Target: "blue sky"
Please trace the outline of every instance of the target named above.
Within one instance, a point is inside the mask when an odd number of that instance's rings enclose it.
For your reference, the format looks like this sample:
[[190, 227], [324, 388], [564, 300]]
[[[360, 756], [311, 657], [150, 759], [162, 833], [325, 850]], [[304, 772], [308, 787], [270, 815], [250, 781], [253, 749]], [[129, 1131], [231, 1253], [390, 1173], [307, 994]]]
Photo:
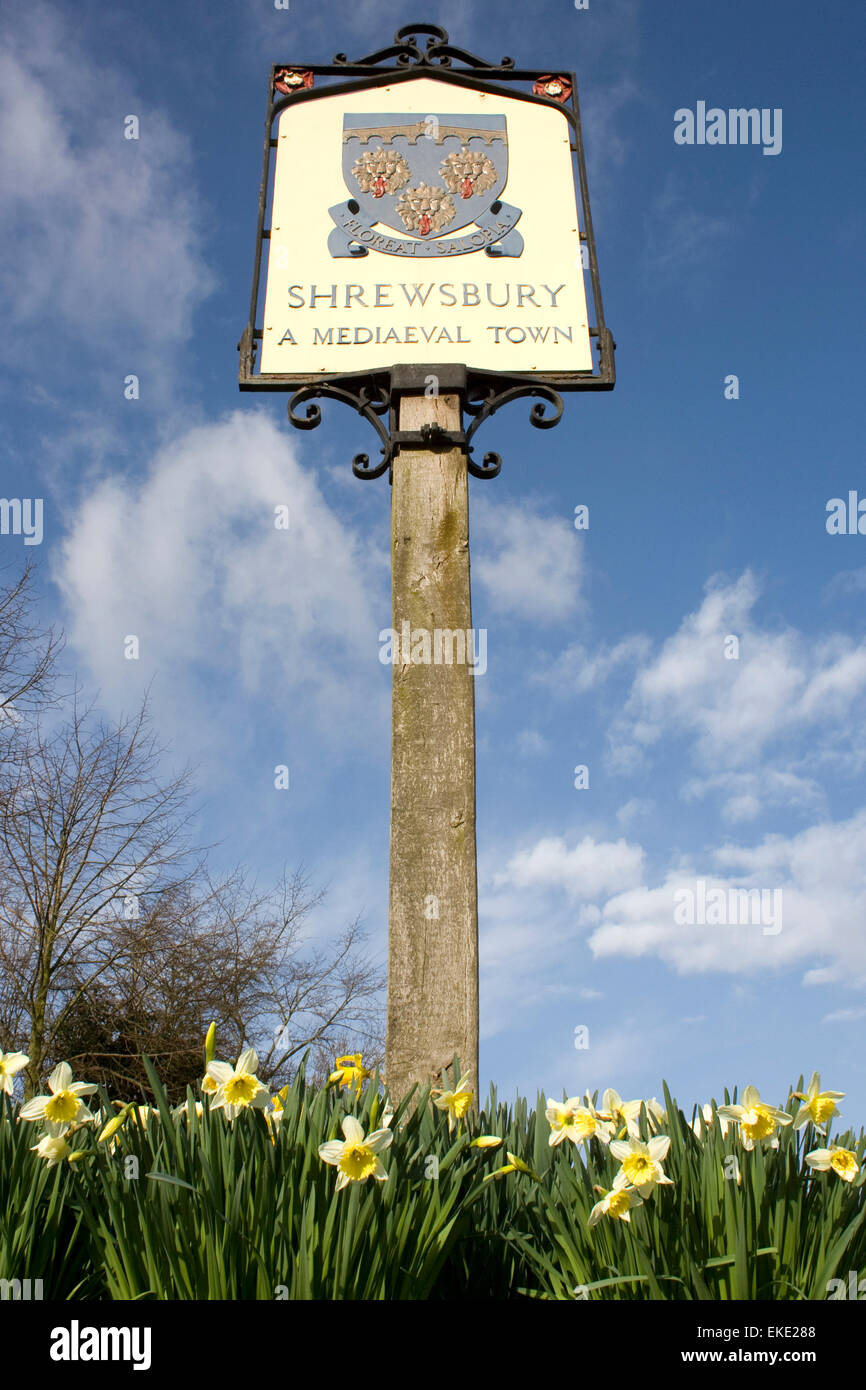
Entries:
[[[846, 1093], [845, 1119], [866, 1122], [866, 733], [866, 535], [827, 535], [827, 501], [866, 487], [857, 407], [862, 390], [862, 12], [850, 3], [693, 5], [593, 0], [585, 12], [562, 0], [524, 6], [426, 3], [423, 14], [475, 53], [578, 72], [605, 313], [618, 345], [615, 392], [567, 398], [564, 422], [547, 435], [530, 429], [525, 402], [502, 412], [478, 441], [504, 455], [500, 478], [471, 484], [473, 620], [488, 631], [488, 670], [477, 682], [482, 1078], [507, 1095], [617, 1088], [625, 1098], [658, 1094], [663, 1076], [684, 1106], [751, 1082], [775, 1102], [803, 1071]], [[236, 345], [248, 311], [268, 66], [371, 52], [420, 12], [402, 4], [163, 3], [111, 5], [5, 7], [0, 20], [0, 164], [4, 325], [0, 398], [3, 496], [44, 497], [43, 545], [0, 536], [0, 561], [16, 565], [36, 553], [45, 608], [68, 631], [67, 660], [112, 716], [135, 707], [149, 683], [161, 735], [198, 766], [202, 840], [222, 842], [216, 862], [246, 862], [263, 883], [299, 862], [331, 890], [312, 927], [323, 941], [362, 912], [378, 959], [386, 959], [390, 670], [379, 662], [378, 631], [390, 625], [387, 481], [356, 482], [349, 459], [374, 441], [360, 421], [334, 404], [315, 434], [290, 431], [283, 397], [238, 394]], [[673, 893], [701, 879], [720, 888], [782, 890], [782, 930], [674, 922]], [[697, 105], [782, 109], [782, 147], [676, 145], [674, 112]], [[273, 506], [290, 504], [292, 532], [273, 530]], [[140, 140], [122, 139], [125, 115], [140, 116]], [[140, 660], [124, 660], [123, 637], [139, 635]], [[140, 400], [124, 400], [126, 374], [140, 376]], [[290, 790], [274, 789], [273, 768], [290, 766]], [[588, 532], [571, 524], [578, 503], [591, 508]], [[574, 789], [576, 764], [589, 766], [589, 789]], [[739, 399], [724, 398], [727, 375], [739, 377]], [[723, 655], [729, 634], [739, 638], [739, 659]], [[589, 1048], [574, 1048], [577, 1027], [589, 1028]]]

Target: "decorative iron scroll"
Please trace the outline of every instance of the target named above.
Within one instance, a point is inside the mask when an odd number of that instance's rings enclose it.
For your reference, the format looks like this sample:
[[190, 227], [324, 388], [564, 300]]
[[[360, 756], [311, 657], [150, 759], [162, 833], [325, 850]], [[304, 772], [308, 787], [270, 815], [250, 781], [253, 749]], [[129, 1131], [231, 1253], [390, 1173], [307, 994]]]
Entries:
[[[374, 428], [381, 442], [381, 459], [372, 465], [367, 453], [355, 454], [352, 463], [353, 474], [363, 480], [379, 478], [388, 470], [390, 479], [395, 454], [402, 448], [449, 450], [459, 446], [467, 455], [467, 468], [472, 476], [484, 479], [496, 477], [501, 470], [502, 458], [493, 451], [486, 452], [480, 465], [473, 458], [472, 440], [480, 426], [504, 405], [523, 397], [541, 397], [530, 411], [529, 422], [538, 429], [551, 429], [560, 423], [564, 408], [562, 397], [550, 386], [540, 383], [522, 383], [497, 390], [495, 382], [470, 378], [465, 394], [460, 392], [461, 410], [473, 417], [467, 429], [447, 431], [433, 424], [424, 425], [419, 432], [401, 431], [396, 426], [396, 408], [400, 393], [392, 391], [390, 384], [365, 384], [353, 389], [324, 382], [305, 385], [292, 395], [288, 403], [288, 417], [291, 424], [302, 431], [317, 428], [322, 422], [321, 408], [314, 403], [308, 404], [304, 415], [298, 414], [298, 408], [318, 397], [329, 397], [350, 406]], [[547, 405], [553, 406], [553, 414], [547, 414]]]
[[[364, 57], [351, 60], [344, 54], [336, 54], [333, 61], [336, 67], [357, 67], [380, 66], [392, 59], [397, 68], [426, 67], [450, 68], [455, 61], [477, 72], [510, 71], [516, 66], [512, 57], [503, 57], [498, 64], [491, 64], [467, 51], [450, 44], [448, 32], [435, 24], [408, 24], [397, 30], [393, 44]], [[419, 46], [417, 38], [422, 35], [428, 36], [425, 48]]]

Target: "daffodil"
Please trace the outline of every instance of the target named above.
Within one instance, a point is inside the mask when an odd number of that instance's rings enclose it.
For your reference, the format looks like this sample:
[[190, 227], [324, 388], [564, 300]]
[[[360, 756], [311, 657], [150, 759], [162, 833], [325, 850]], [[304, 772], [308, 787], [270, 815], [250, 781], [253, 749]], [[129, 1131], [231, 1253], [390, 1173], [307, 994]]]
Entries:
[[272, 1142], [276, 1144], [276, 1134], [284, 1113], [284, 1103], [288, 1095], [289, 1086], [287, 1085], [271, 1097], [273, 1109], [264, 1109], [264, 1114]]
[[667, 1122], [667, 1113], [655, 1096], [644, 1102], [650, 1122], [656, 1130]]
[[754, 1086], [749, 1085], [743, 1091], [742, 1104], [718, 1106], [718, 1114], [734, 1120], [739, 1124], [742, 1143], [745, 1150], [752, 1150], [757, 1143], [769, 1143], [771, 1147], [779, 1147], [776, 1132], [777, 1127], [792, 1124], [792, 1117], [784, 1111], [761, 1102], [760, 1095]]
[[336, 1070], [328, 1077], [328, 1085], [335, 1084], [340, 1088], [354, 1089], [356, 1096], [360, 1096], [364, 1082], [372, 1076], [373, 1072], [363, 1067], [361, 1053], [343, 1055], [335, 1059]]
[[216, 1021], [212, 1021], [207, 1032], [204, 1045], [205, 1067], [208, 1068], [214, 1059], [215, 1047]]
[[35, 1145], [31, 1147], [31, 1151], [37, 1152], [40, 1157], [46, 1161], [48, 1167], [53, 1167], [70, 1157], [73, 1151], [63, 1134], [53, 1136], [46, 1135]]
[[30, 1058], [21, 1052], [5, 1053], [0, 1050], [0, 1091], [4, 1092], [11, 1097], [13, 1093], [14, 1075], [28, 1065]]
[[449, 1134], [453, 1131], [455, 1122], [463, 1118], [471, 1106], [473, 1098], [473, 1092], [468, 1089], [469, 1077], [468, 1073], [459, 1080], [455, 1089], [447, 1091], [435, 1089], [430, 1095], [437, 1097], [433, 1102], [437, 1108], [448, 1111], [448, 1118]]
[[204, 1113], [204, 1107], [201, 1101], [193, 1101], [191, 1107], [189, 1101], [185, 1101], [171, 1111], [173, 1119], [186, 1118], [188, 1124], [191, 1119], [192, 1110], [193, 1108], [198, 1119], [202, 1117]]
[[665, 1175], [661, 1161], [666, 1157], [670, 1144], [669, 1136], [655, 1136], [646, 1143], [632, 1136], [626, 1141], [611, 1141], [610, 1153], [621, 1162], [620, 1172], [625, 1182], [637, 1190], [642, 1198], [651, 1194], [656, 1185], [672, 1185], [672, 1180]]
[[816, 1071], [811, 1077], [807, 1093], [794, 1092], [793, 1096], [803, 1101], [793, 1121], [795, 1129], [801, 1127], [810, 1121], [814, 1124], [820, 1133], [826, 1133], [825, 1125], [836, 1115], [840, 1113], [835, 1103], [838, 1099], [844, 1098], [845, 1093], [830, 1091], [820, 1092], [820, 1075]]
[[23, 1105], [18, 1117], [28, 1121], [43, 1120], [51, 1125], [64, 1127], [74, 1122], [94, 1119], [92, 1114], [80, 1097], [96, 1093], [97, 1085], [79, 1082], [73, 1083], [71, 1066], [63, 1061], [54, 1068], [48, 1079], [49, 1095], [38, 1096]]
[[109, 1119], [100, 1133], [97, 1142], [102, 1143], [113, 1141], [110, 1145], [112, 1153], [116, 1145], [116, 1135], [126, 1122], [134, 1107], [134, 1103], [128, 1103], [115, 1116]]
[[492, 1173], [486, 1175], [483, 1182], [493, 1179], [497, 1179], [509, 1173], [517, 1171], [532, 1177], [535, 1181], [540, 1182], [540, 1177], [522, 1160], [511, 1152], [506, 1151], [508, 1163]]
[[575, 1097], [562, 1102], [548, 1102], [545, 1113], [551, 1129], [548, 1145], [553, 1146], [561, 1143], [567, 1138], [578, 1144], [593, 1137], [598, 1138], [604, 1145], [609, 1142], [614, 1128], [613, 1124], [596, 1110], [587, 1095], [583, 1104]]
[[639, 1127], [638, 1123], [642, 1101], [638, 1100], [624, 1102], [618, 1092], [612, 1088], [607, 1088], [602, 1097], [603, 1112], [617, 1128], [622, 1128], [622, 1132], [639, 1137]]
[[846, 1182], [852, 1182], [859, 1175], [860, 1167], [855, 1153], [836, 1145], [831, 1145], [827, 1148], [817, 1149], [806, 1155], [806, 1162], [813, 1168], [819, 1171], [833, 1170], [840, 1179]]
[[[715, 1121], [715, 1113], [712, 1104], [706, 1103], [701, 1108], [704, 1123], [707, 1128], [711, 1128]], [[721, 1136], [725, 1137], [732, 1122], [720, 1114], [719, 1123]], [[692, 1125], [693, 1130], [699, 1139], [702, 1135], [701, 1121], [697, 1116]]]
[[643, 1200], [636, 1189], [630, 1185], [627, 1177], [621, 1170], [615, 1177], [612, 1188], [608, 1190], [596, 1186], [595, 1191], [602, 1193], [602, 1198], [591, 1210], [587, 1224], [592, 1228], [604, 1214], [630, 1223], [630, 1214], [632, 1207], [643, 1205]]
[[270, 1103], [270, 1097], [267, 1087], [257, 1079], [258, 1056], [254, 1048], [244, 1050], [233, 1069], [228, 1063], [215, 1061], [208, 1066], [207, 1076], [216, 1081], [217, 1087], [210, 1109], [223, 1108], [232, 1122], [248, 1106], [263, 1109]]
[[353, 1181], [363, 1182], [372, 1176], [380, 1181], [387, 1180], [389, 1176], [378, 1155], [392, 1144], [393, 1135], [389, 1129], [380, 1129], [365, 1137], [362, 1126], [354, 1116], [346, 1116], [341, 1123], [345, 1141], [333, 1140], [321, 1145], [318, 1150], [320, 1158], [325, 1162], [338, 1168], [336, 1191], [340, 1190]]
[[495, 1148], [501, 1146], [503, 1140], [500, 1136], [486, 1135], [480, 1135], [470, 1142], [470, 1146], [484, 1149], [489, 1148]]

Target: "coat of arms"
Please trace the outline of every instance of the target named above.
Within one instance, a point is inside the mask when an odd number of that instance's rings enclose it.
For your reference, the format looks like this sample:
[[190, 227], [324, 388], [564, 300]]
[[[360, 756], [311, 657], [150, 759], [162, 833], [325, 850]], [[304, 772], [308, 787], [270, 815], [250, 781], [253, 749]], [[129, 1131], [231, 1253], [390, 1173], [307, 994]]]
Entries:
[[[402, 256], [454, 255], [483, 250], [489, 255], [520, 256], [524, 239], [514, 229], [522, 211], [499, 200], [508, 178], [508, 149], [505, 116], [451, 115], [344, 115], [342, 168], [345, 182], [352, 195], [349, 201], [329, 210], [336, 225], [327, 242], [332, 256], [361, 256], [371, 250]], [[391, 229], [398, 237], [388, 236], [381, 228]]]

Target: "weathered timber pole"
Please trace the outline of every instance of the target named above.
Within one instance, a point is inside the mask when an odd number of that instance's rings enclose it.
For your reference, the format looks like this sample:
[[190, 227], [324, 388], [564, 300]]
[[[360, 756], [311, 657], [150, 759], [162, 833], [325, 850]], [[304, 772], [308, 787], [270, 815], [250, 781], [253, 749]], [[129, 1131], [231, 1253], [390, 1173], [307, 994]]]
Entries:
[[[456, 1052], [464, 1074], [471, 1070], [473, 1092], [478, 1095], [478, 950], [475, 797], [475, 717], [469, 548], [467, 456], [459, 447], [437, 451], [403, 446], [394, 457], [391, 516], [393, 625], [400, 644], [393, 670], [388, 1004], [385, 1078], [395, 1100], [416, 1083], [437, 1083]], [[455, 395], [400, 394], [399, 430], [420, 431], [424, 425], [461, 430], [460, 397]], [[466, 656], [461, 662], [455, 631], [462, 630]], [[438, 631], [442, 661], [423, 660], [427, 650], [435, 657]]]

